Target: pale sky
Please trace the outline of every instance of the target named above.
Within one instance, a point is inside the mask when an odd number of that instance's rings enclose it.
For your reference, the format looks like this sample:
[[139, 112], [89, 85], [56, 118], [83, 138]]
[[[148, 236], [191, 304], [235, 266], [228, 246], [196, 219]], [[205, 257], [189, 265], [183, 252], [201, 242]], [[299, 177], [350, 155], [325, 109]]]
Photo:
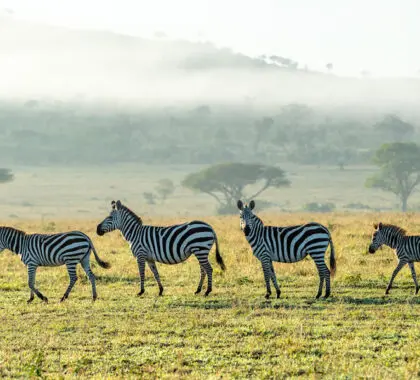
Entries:
[[366, 70], [377, 76], [414, 76], [420, 74], [420, 0], [134, 0], [0, 0], [0, 9], [14, 10], [14, 17], [51, 24], [82, 28], [110, 30], [121, 33], [146, 37], [152, 36], [158, 30], [173, 38], [198, 39], [211, 41], [218, 45], [254, 56], [262, 54], [279, 55], [297, 60], [302, 66], [307, 64], [310, 69], [325, 70], [325, 64], [332, 61], [336, 74], [359, 76], [360, 70]]

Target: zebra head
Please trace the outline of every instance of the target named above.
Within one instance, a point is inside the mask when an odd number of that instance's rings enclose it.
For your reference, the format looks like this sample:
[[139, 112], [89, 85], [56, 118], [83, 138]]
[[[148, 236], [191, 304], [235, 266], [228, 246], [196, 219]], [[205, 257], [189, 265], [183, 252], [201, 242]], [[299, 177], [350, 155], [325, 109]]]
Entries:
[[255, 203], [252, 199], [249, 204], [250, 205], [245, 204], [245, 206], [242, 201], [238, 199], [237, 206], [240, 211], [240, 227], [243, 232], [244, 232], [245, 236], [248, 236], [254, 226], [255, 220], [255, 216], [252, 211], [255, 207]]
[[119, 210], [121, 207], [121, 202], [118, 200], [117, 202], [113, 201], [111, 203], [112, 209], [110, 215], [103, 220], [97, 227], [97, 234], [102, 237], [105, 233], [113, 231], [120, 228], [121, 224], [122, 216], [121, 218], [121, 213]]
[[384, 232], [382, 223], [381, 222], [378, 224], [374, 224], [375, 231], [373, 232], [372, 239], [371, 243], [369, 247], [369, 253], [373, 254], [374, 253], [385, 243], [386, 239], [385, 233]]

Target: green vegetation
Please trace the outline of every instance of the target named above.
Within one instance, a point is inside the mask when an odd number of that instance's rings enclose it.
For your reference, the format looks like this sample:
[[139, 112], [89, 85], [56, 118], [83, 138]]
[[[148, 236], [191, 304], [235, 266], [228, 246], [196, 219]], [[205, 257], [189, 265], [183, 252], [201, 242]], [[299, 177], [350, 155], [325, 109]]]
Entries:
[[402, 211], [407, 211], [407, 203], [408, 199], [416, 187], [420, 182], [420, 147], [414, 143], [399, 143], [386, 144], [382, 145], [375, 154], [374, 159], [375, 164], [380, 167], [380, 172], [366, 180], [366, 187], [378, 188], [393, 193], [400, 199]]
[[[219, 203], [218, 214], [232, 214], [236, 209], [236, 202], [245, 196], [250, 199], [255, 198], [270, 188], [278, 188], [283, 186], [287, 186], [291, 183], [286, 177], [284, 171], [278, 168], [259, 164], [230, 163], [215, 165], [210, 167], [189, 175], [181, 182], [183, 186], [197, 192], [201, 192], [210, 195]], [[260, 184], [258, 190], [251, 195], [244, 195], [245, 187], [256, 184]]]
[[4, 183], [13, 181], [14, 177], [14, 176], [10, 169], [0, 168], [0, 183]]
[[[402, 270], [389, 297], [384, 296], [386, 285], [394, 266], [393, 252], [386, 248], [374, 256], [366, 254], [374, 221], [391, 222], [408, 228], [411, 233], [420, 233], [420, 224], [413, 214], [375, 215], [361, 219], [359, 215], [321, 214], [315, 219], [331, 228], [337, 255], [337, 275], [332, 284], [332, 298], [326, 301], [314, 301], [318, 281], [316, 271], [311, 259], [293, 265], [275, 264], [282, 291], [282, 299], [265, 302], [261, 289], [263, 278], [260, 266], [251, 253], [239, 229], [237, 217], [203, 218], [216, 228], [227, 270], [224, 274], [215, 264], [214, 251], [210, 256], [214, 269], [214, 293], [207, 298], [193, 295], [199, 279], [199, 267], [194, 257], [180, 265], [159, 267], [165, 291], [163, 297], [157, 297], [157, 286], [150, 271], [146, 271], [146, 292], [143, 298], [136, 297], [138, 286], [137, 266], [126, 244], [117, 232], [101, 238], [95, 235], [96, 221], [60, 221], [48, 227], [53, 230], [81, 229], [91, 236], [101, 256], [113, 265], [109, 270], [100, 269], [92, 259], [92, 266], [97, 278], [99, 300], [92, 304], [89, 283], [80, 267], [78, 281], [69, 299], [63, 303], [58, 302], [68, 282], [65, 268], [40, 268], [37, 278], [38, 287], [51, 299], [47, 305], [37, 300], [31, 305], [26, 304], [29, 293], [25, 268], [17, 257], [8, 252], [0, 254], [0, 313], [2, 341], [0, 348], [0, 377], [43, 376], [57, 378], [77, 375], [92, 378], [169, 378], [190, 377], [194, 378], [225, 377], [282, 378], [296, 376], [338, 378], [413, 378], [419, 375], [419, 337], [420, 297], [414, 297], [414, 286], [408, 269]], [[311, 214], [279, 215], [261, 214], [267, 224], [293, 224], [314, 219]], [[33, 222], [21, 222], [15, 226], [33, 232], [42, 230], [44, 226]], [[153, 219], [156, 224], [170, 224], [180, 219]]]

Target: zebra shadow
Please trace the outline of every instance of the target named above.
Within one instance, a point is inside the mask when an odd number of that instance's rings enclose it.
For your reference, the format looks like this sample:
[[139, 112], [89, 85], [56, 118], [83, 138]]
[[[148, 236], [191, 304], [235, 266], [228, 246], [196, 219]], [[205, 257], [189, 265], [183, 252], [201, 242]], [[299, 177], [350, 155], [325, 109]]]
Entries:
[[188, 300], [176, 299], [172, 299], [165, 305], [169, 308], [175, 308], [196, 309], [211, 309], [215, 310], [220, 309], [230, 309], [234, 307], [232, 300], [220, 299], [210, 299], [200, 300], [197, 296], [197, 300], [193, 300], [189, 299]]
[[[139, 277], [137, 276], [131, 276], [111, 275], [95, 275], [95, 278], [98, 283], [106, 284], [123, 283], [132, 284], [133, 282], [138, 283], [139, 281]], [[151, 279], [146, 279], [146, 283], [151, 281]]]
[[384, 296], [358, 297], [347, 296], [343, 297], [338, 297], [335, 299], [331, 299], [330, 302], [342, 303], [346, 304], [355, 305], [389, 305], [393, 304], [397, 305], [408, 304], [420, 304], [420, 297], [409, 294], [408, 293], [405, 297], [388, 295], [388, 296], [382, 295]]

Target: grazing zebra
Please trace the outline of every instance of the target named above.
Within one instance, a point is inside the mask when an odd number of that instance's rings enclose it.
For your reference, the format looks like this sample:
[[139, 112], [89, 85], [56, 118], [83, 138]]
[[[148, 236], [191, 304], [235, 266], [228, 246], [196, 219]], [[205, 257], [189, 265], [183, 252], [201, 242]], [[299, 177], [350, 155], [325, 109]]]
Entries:
[[69, 285], [60, 302], [67, 299], [73, 287], [77, 280], [76, 269], [77, 263], [81, 264], [91, 283], [93, 300], [97, 300], [95, 277], [90, 268], [90, 251], [92, 250], [96, 260], [102, 268], [109, 268], [110, 265], [100, 259], [89, 237], [80, 231], [73, 231], [64, 233], [50, 234], [26, 234], [25, 232], [9, 227], [0, 227], [0, 252], [6, 249], [21, 255], [22, 262], [27, 266], [28, 272], [28, 284], [31, 291], [28, 303], [32, 302], [35, 294], [42, 300], [48, 303], [48, 300], [35, 286], [36, 271], [39, 266], [57, 266], [66, 265], [70, 280]]
[[419, 286], [417, 281], [414, 262], [420, 262], [420, 236], [406, 236], [406, 232], [403, 228], [390, 224], [384, 224], [380, 223], [378, 224], [374, 224], [375, 231], [373, 232], [372, 239], [369, 249], [369, 253], [374, 254], [383, 244], [395, 250], [398, 261], [397, 267], [393, 271], [390, 281], [386, 289], [385, 294], [389, 294], [391, 287], [396, 276], [403, 267], [408, 263], [416, 289], [414, 294], [418, 294]]
[[129, 243], [133, 254], [137, 260], [140, 278], [140, 291], [137, 296], [144, 294], [145, 266], [146, 261], [159, 286], [159, 297], [163, 292], [163, 288], [155, 262], [167, 264], [177, 264], [183, 262], [192, 254], [196, 256], [200, 265], [201, 274], [199, 284], [195, 294], [200, 293], [206, 274], [208, 278], [208, 284], [205, 297], [212, 291], [212, 267], [208, 259], [209, 252], [215, 242], [216, 248], [216, 259], [222, 270], [226, 269], [219, 251], [217, 235], [211, 226], [201, 221], [195, 221], [167, 227], [162, 227], [143, 225], [142, 219], [119, 201], [112, 201], [112, 210], [109, 216], [102, 221], [97, 227], [97, 234], [101, 236], [108, 232], [118, 229]]
[[330, 261], [331, 275], [334, 276], [336, 268], [335, 254], [331, 236], [327, 228], [317, 223], [310, 223], [302, 225], [285, 227], [265, 226], [261, 220], [252, 211], [255, 206], [255, 201], [250, 201], [249, 206], [238, 200], [237, 205], [240, 211], [240, 226], [245, 235], [247, 240], [251, 247], [254, 255], [261, 261], [267, 291], [265, 298], [269, 298], [271, 294], [270, 281], [272, 281], [277, 293], [277, 298], [279, 298], [281, 292], [276, 277], [272, 262], [294, 263], [302, 260], [309, 254], [314, 261], [318, 270], [320, 280], [318, 293], [315, 298], [319, 298], [322, 294], [324, 278], [326, 282], [326, 289], [325, 298], [329, 297], [330, 293], [330, 271], [324, 261], [326, 249], [330, 243], [331, 248]]

